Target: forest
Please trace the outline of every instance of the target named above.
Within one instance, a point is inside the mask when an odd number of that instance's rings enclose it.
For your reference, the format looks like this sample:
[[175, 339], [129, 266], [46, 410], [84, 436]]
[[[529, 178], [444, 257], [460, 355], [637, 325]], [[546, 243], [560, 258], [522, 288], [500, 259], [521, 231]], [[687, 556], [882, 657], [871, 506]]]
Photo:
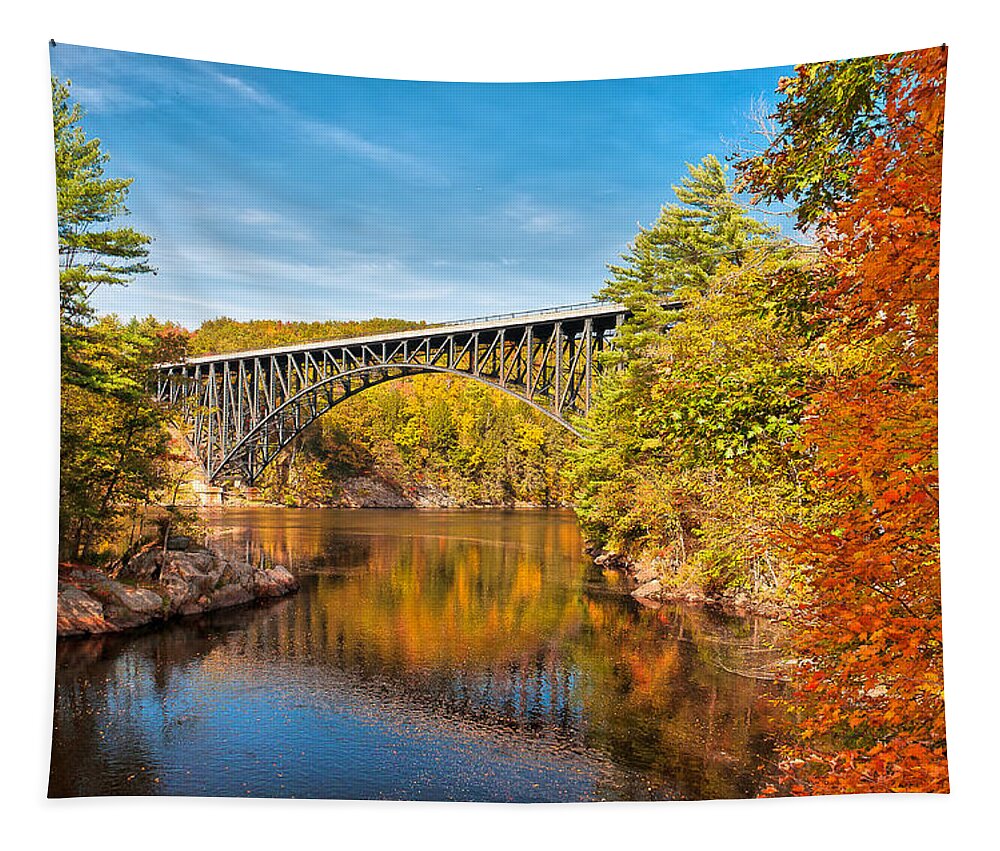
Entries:
[[[456, 505], [572, 505], [593, 544], [656, 568], [667, 588], [698, 588], [716, 599], [734, 594], [782, 607], [800, 662], [784, 709], [798, 715], [801, 737], [786, 748], [783, 776], [771, 794], [947, 790], [939, 571], [937, 396], [938, 267], [946, 49], [936, 49], [804, 66], [778, 84], [779, 103], [759, 150], [694, 163], [655, 222], [638, 232], [595, 295], [624, 304], [631, 312], [603, 366], [596, 403], [577, 440], [541, 415], [501, 393], [459, 378], [427, 376], [377, 387], [329, 413], [305, 433], [260, 483], [266, 500], [287, 505], [330, 505], [344, 479], [363, 474], [381, 477], [404, 489], [428, 484], [448, 494]], [[298, 323], [217, 319], [190, 330], [157, 321], [95, 316], [92, 292], [147, 274], [149, 237], [113, 222], [125, 213], [131, 180], [106, 177], [100, 140], [87, 138], [67, 84], [53, 80], [59, 226], [62, 365], [61, 559], [78, 562], [102, 558], [109, 530], [148, 504], [167, 501], [181, 459], [164, 411], [148, 396], [147, 375], [152, 364], [174, 358], [412, 327], [401, 320]], [[784, 211], [794, 226], [777, 226]]]

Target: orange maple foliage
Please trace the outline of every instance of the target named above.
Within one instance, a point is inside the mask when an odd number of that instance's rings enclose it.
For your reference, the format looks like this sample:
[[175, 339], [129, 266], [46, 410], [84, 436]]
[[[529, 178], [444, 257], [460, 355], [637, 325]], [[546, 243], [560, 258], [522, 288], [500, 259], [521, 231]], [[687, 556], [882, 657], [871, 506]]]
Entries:
[[803, 662], [795, 704], [803, 719], [802, 740], [789, 754], [789, 790], [794, 794], [903, 791], [948, 792], [945, 726], [939, 557], [937, 422], [938, 372], [937, 365], [939, 241], [946, 48], [891, 56], [885, 106], [886, 127], [858, 152], [852, 198], [822, 218], [819, 236], [832, 285], [819, 295], [825, 331], [818, 350], [823, 377], [813, 398], [804, 436], [818, 451], [811, 485], [834, 509], [822, 529], [794, 532], [788, 543], [797, 561], [808, 567], [813, 589], [813, 600], [799, 612], [797, 646]]

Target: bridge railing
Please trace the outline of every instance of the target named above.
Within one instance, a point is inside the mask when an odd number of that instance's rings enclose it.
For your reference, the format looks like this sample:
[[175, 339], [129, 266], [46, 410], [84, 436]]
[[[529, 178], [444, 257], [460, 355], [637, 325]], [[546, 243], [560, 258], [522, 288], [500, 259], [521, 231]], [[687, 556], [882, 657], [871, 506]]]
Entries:
[[514, 319], [526, 316], [541, 315], [547, 315], [591, 307], [614, 307], [617, 303], [607, 300], [594, 299], [590, 301], [546, 308], [511, 312], [431, 323], [423, 327], [434, 328], [451, 325], [463, 325], [481, 322], [490, 322], [507, 319]]
[[[546, 308], [503, 313], [441, 322], [429, 323], [422, 327], [435, 328], [451, 325], [462, 325], [510, 319], [515, 319], [527, 316], [556, 314], [580, 309], [593, 307], [622, 308], [620, 304], [610, 300], [596, 298], [589, 301]], [[679, 310], [685, 305], [679, 301], [671, 301], [660, 304], [664, 308], [670, 310]]]

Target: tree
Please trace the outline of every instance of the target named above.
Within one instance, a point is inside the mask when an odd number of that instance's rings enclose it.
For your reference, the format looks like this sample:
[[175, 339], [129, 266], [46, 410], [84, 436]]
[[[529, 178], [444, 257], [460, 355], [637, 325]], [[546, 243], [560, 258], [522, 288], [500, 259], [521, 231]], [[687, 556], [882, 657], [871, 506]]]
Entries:
[[132, 179], [104, 177], [104, 166], [109, 159], [96, 138], [88, 139], [81, 125], [83, 114], [79, 105], [70, 101], [69, 84], [52, 77], [52, 86], [60, 271], [60, 328], [62, 345], [60, 535], [62, 556], [73, 559], [86, 558], [96, 537], [103, 535], [124, 501], [146, 500], [161, 478], [166, 439], [162, 415], [148, 394], [148, 369], [164, 352], [176, 353], [178, 329], [161, 327], [151, 320], [123, 324], [110, 316], [96, 321], [90, 299], [100, 285], [126, 285], [136, 275], [153, 270], [145, 263], [151, 238], [130, 228], [104, 226], [128, 212], [124, 203]]
[[98, 386], [109, 378], [93, 371], [84, 352], [87, 346], [86, 322], [94, 315], [90, 299], [101, 285], [126, 285], [135, 275], [155, 271], [145, 262], [151, 238], [128, 227], [101, 227], [128, 212], [125, 203], [133, 179], [104, 177], [104, 165], [110, 160], [97, 138], [88, 138], [81, 124], [83, 111], [80, 105], [70, 100], [70, 81], [62, 82], [52, 77], [52, 91], [60, 269], [60, 321], [63, 380], [71, 383]]
[[153, 271], [144, 261], [148, 254], [149, 237], [130, 228], [95, 228], [128, 213], [125, 201], [133, 179], [104, 177], [104, 166], [109, 159], [97, 138], [88, 139], [81, 125], [83, 111], [79, 104], [70, 101], [70, 82], [61, 82], [53, 76], [52, 89], [60, 262], [60, 310], [64, 322], [74, 323], [91, 316], [90, 298], [100, 285], [126, 285], [135, 275]]
[[[632, 316], [620, 329], [608, 370], [599, 381], [596, 406], [588, 418], [584, 443], [573, 455], [572, 475], [577, 487], [578, 512], [590, 538], [640, 559], [660, 554], [678, 575], [663, 577], [671, 582], [701, 584], [714, 594], [739, 586], [755, 591], [778, 578], [768, 530], [799, 505], [797, 431], [802, 405], [801, 322], [789, 322], [785, 293], [803, 285], [796, 248], [738, 204], [719, 160], [708, 156], [674, 189], [681, 204], [664, 207], [656, 224], [641, 230], [600, 294], [629, 306]], [[664, 309], [668, 301], [682, 306], [680, 311]]]
[[[816, 452], [808, 480], [811, 496], [831, 506], [821, 522], [790, 530], [786, 547], [811, 578], [812, 596], [797, 618], [796, 645], [803, 660], [794, 704], [802, 719], [802, 739], [789, 749], [792, 792], [947, 791], [939, 564], [937, 433], [937, 294], [946, 49], [935, 49], [875, 58], [841, 68], [834, 63], [800, 68], [794, 83], [783, 84], [787, 100], [777, 113], [785, 122], [783, 134], [758, 162], [749, 164], [748, 178], [764, 195], [798, 197], [801, 219], [818, 224], [824, 284], [816, 294], [822, 333], [812, 349], [818, 372], [802, 437]], [[824, 140], [840, 139], [837, 169], [809, 170], [801, 164], [822, 156]], [[856, 94], [864, 79], [875, 81], [868, 96]]]
[[100, 391], [74, 382], [62, 382], [61, 408], [60, 525], [63, 557], [73, 560], [87, 559], [95, 543], [112, 534], [111, 524], [126, 504], [146, 504], [163, 480], [169, 438], [164, 425], [164, 415], [148, 391], [148, 370], [161, 354], [155, 321], [121, 323], [113, 317], [104, 317], [87, 328], [87, 366], [91, 373], [103, 376]]
[[805, 229], [852, 195], [857, 175], [856, 152], [886, 131], [885, 99], [891, 76], [884, 56], [798, 66], [796, 76], [781, 79], [777, 91], [784, 96], [772, 118], [778, 130], [765, 155], [751, 157], [738, 163], [739, 187], [757, 191], [759, 201], [795, 199], [799, 227]]
[[738, 267], [745, 256], [764, 241], [774, 239], [777, 230], [752, 217], [735, 199], [724, 168], [715, 156], [708, 155], [697, 165], [688, 164], [688, 173], [673, 190], [680, 204], [665, 205], [653, 227], [642, 228], [622, 258], [625, 263], [609, 265], [611, 276], [598, 296], [625, 305], [633, 315], [620, 331], [615, 343], [621, 360], [634, 370], [647, 342], [655, 345], [662, 330], [672, 319], [666, 306], [683, 286], [703, 290], [719, 265], [725, 261]]

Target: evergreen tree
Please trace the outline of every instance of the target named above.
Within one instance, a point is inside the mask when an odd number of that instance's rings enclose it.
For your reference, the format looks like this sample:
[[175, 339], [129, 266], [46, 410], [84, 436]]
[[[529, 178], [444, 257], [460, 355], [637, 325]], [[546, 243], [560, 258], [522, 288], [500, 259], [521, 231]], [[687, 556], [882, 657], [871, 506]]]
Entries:
[[70, 83], [52, 77], [52, 91], [60, 269], [60, 318], [64, 380], [74, 383], [97, 385], [109, 379], [86, 366], [87, 335], [83, 329], [93, 314], [90, 298], [101, 285], [126, 285], [137, 275], [154, 271], [146, 262], [150, 237], [127, 227], [106, 227], [113, 220], [128, 213], [125, 202], [133, 178], [104, 177], [104, 167], [110, 156], [101, 149], [100, 139], [88, 138], [81, 124], [83, 113], [81, 106], [70, 100]]
[[572, 471], [580, 517], [591, 538], [637, 557], [666, 553], [675, 567], [694, 567], [691, 579], [716, 591], [739, 583], [755, 587], [775, 579], [768, 530], [779, 525], [795, 501], [796, 434], [801, 408], [797, 396], [802, 384], [802, 334], [783, 313], [784, 293], [804, 286], [794, 246], [738, 204], [720, 162], [709, 155], [674, 189], [680, 204], [665, 206], [654, 226], [641, 230], [600, 294], [629, 306], [632, 316], [621, 328], [598, 388], [596, 405], [587, 420], [585, 440], [573, 454]]
[[622, 358], [632, 363], [647, 342], [656, 343], [659, 334], [672, 318], [666, 305], [676, 300], [679, 289], [690, 286], [702, 292], [722, 261], [738, 267], [755, 247], [775, 238], [778, 230], [751, 217], [735, 198], [725, 170], [716, 157], [708, 155], [697, 165], [687, 164], [689, 173], [673, 190], [680, 203], [664, 206], [656, 222], [650, 228], [642, 228], [621, 259], [625, 262], [608, 266], [612, 275], [598, 296], [626, 305], [633, 317], [622, 327], [616, 340], [616, 348]]
[[125, 502], [145, 502], [161, 480], [166, 443], [163, 415], [148, 393], [148, 370], [175, 335], [176, 329], [162, 328], [151, 320], [121, 324], [114, 316], [95, 320], [90, 298], [101, 285], [125, 285], [136, 275], [153, 270], [145, 261], [151, 238], [130, 228], [108, 226], [115, 218], [128, 213], [124, 203], [132, 179], [104, 177], [104, 166], [109, 158], [96, 138], [88, 139], [81, 125], [83, 114], [79, 105], [70, 101], [69, 84], [52, 77], [52, 88], [60, 269], [60, 325], [62, 352], [60, 505], [61, 556], [72, 559], [86, 558], [96, 540], [110, 532], [109, 527]]

